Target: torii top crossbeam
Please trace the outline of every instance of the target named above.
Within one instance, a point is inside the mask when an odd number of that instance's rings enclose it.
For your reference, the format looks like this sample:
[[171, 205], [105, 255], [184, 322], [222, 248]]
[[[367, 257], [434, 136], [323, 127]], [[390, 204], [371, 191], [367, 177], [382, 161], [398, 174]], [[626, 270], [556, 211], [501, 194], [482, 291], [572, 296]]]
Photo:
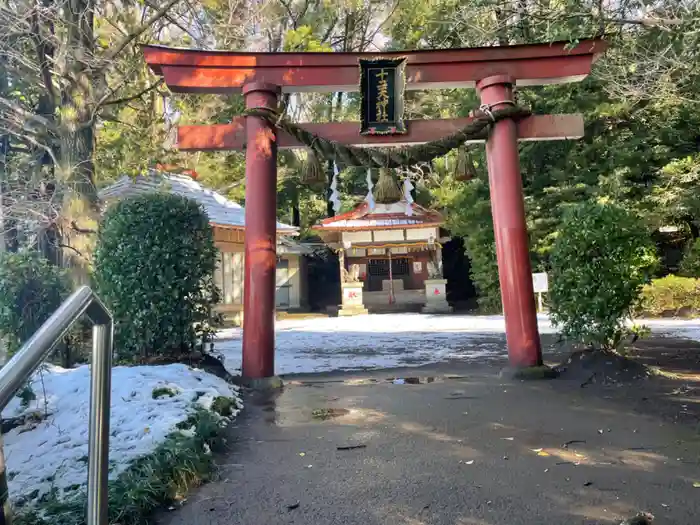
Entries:
[[458, 49], [409, 51], [381, 53], [312, 53], [304, 52], [256, 53], [176, 49], [149, 45], [143, 48], [146, 61], [155, 73], [163, 76], [166, 83], [174, 93], [227, 93], [240, 91], [244, 85], [259, 82], [280, 86], [283, 92], [349, 92], [358, 90], [360, 73], [357, 59], [406, 57], [406, 88], [410, 90], [441, 88], [474, 87], [478, 80], [496, 75], [507, 75], [516, 80], [519, 86], [551, 84], [580, 81], [589, 73], [593, 62], [608, 46], [602, 39], [586, 39], [573, 46], [568, 41], [544, 44]]

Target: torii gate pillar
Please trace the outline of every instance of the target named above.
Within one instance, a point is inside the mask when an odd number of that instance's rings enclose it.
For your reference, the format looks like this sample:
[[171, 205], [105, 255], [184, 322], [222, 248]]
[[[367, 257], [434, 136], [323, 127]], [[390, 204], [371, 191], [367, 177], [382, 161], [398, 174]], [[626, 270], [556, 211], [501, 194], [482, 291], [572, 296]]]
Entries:
[[[501, 294], [505, 319], [510, 365], [519, 368], [543, 365], [534, 297], [521, 175], [520, 171], [517, 130], [516, 123], [511, 119], [504, 119], [494, 124], [486, 143], [486, 148], [491, 202]], [[476, 85], [483, 103], [495, 111], [513, 103], [513, 86], [515, 82], [510, 76], [498, 75], [479, 80]]]
[[[244, 243], [245, 257], [244, 306], [242, 353], [242, 376], [251, 381], [274, 376], [274, 353], [275, 337], [274, 326], [276, 275], [277, 143], [275, 129], [261, 117], [247, 116], [246, 121], [246, 195], [245, 218], [246, 231]], [[274, 85], [258, 82], [244, 85], [242, 92], [245, 98], [246, 108], [265, 108], [276, 109], [280, 89]]]

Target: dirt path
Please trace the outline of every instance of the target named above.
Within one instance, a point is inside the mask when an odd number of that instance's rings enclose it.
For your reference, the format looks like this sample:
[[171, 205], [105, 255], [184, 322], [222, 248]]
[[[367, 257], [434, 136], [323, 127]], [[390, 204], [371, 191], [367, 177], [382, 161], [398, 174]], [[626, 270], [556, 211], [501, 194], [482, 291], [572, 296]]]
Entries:
[[[293, 524], [316, 525], [346, 524], [369, 525], [486, 525], [613, 524], [642, 510], [653, 512], [659, 525], [691, 525], [700, 514], [700, 449], [700, 437], [692, 426], [675, 422], [656, 413], [656, 399], [664, 395], [666, 387], [644, 386], [641, 390], [593, 385], [593, 389], [565, 382], [515, 382], [499, 378], [497, 363], [481, 366], [445, 363], [429, 367], [397, 371], [310, 377], [290, 382], [274, 399], [249, 395], [245, 413], [232, 430], [233, 451], [222, 460], [220, 480], [196, 490], [182, 508], [161, 517], [161, 525], [270, 525]], [[388, 377], [419, 377], [420, 384], [393, 384]], [[652, 410], [636, 407], [632, 392], [651, 401]], [[446, 379], [447, 372], [464, 377]]]

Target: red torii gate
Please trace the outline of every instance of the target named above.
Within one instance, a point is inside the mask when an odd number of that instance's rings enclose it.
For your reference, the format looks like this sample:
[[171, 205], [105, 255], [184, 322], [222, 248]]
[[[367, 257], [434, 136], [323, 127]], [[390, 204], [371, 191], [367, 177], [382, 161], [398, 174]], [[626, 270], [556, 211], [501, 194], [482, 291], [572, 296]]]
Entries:
[[[608, 46], [602, 39], [589, 39], [571, 47], [568, 42], [482, 48], [370, 53], [255, 53], [175, 49], [157, 46], [144, 46], [144, 55], [153, 72], [162, 76], [173, 93], [243, 93], [247, 108], [277, 108], [279, 93], [357, 91], [360, 77], [359, 59], [406, 58], [406, 90], [442, 88], [476, 87], [482, 103], [495, 110], [513, 104], [513, 86], [528, 86], [581, 81], [589, 74], [594, 61]], [[178, 147], [183, 150], [246, 150], [246, 210], [243, 356], [242, 375], [252, 381], [274, 376], [274, 333], [276, 245], [276, 156], [278, 147], [293, 148], [302, 146], [284, 132], [279, 132], [259, 116], [238, 117], [229, 124], [206, 126], [181, 126], [178, 131]], [[503, 301], [510, 365], [519, 368], [542, 365], [542, 360], [533, 291], [517, 140], [548, 140], [580, 138], [583, 134], [583, 118], [579, 115], [534, 115], [518, 121], [504, 119], [494, 124], [489, 134], [485, 137], [500, 286]], [[369, 146], [419, 144], [451, 134], [469, 123], [468, 119], [407, 121], [408, 132], [403, 135], [375, 136], [359, 135], [359, 123], [352, 122], [301, 125], [320, 136], [347, 144]]]

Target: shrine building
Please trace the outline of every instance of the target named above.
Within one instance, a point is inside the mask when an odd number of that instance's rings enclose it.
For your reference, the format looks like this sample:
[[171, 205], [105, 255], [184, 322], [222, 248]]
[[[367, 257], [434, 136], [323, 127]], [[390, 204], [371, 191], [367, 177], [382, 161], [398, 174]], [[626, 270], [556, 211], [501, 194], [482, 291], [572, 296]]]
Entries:
[[448, 240], [440, 231], [445, 220], [440, 213], [423, 207], [401, 195], [397, 187], [395, 202], [364, 202], [351, 211], [322, 220], [313, 229], [329, 247], [338, 253], [341, 274], [342, 302], [338, 310], [338, 315], [349, 315], [365, 313], [369, 311], [422, 311], [428, 313], [445, 313], [451, 310], [446, 300], [446, 282], [443, 278], [441, 245]]

